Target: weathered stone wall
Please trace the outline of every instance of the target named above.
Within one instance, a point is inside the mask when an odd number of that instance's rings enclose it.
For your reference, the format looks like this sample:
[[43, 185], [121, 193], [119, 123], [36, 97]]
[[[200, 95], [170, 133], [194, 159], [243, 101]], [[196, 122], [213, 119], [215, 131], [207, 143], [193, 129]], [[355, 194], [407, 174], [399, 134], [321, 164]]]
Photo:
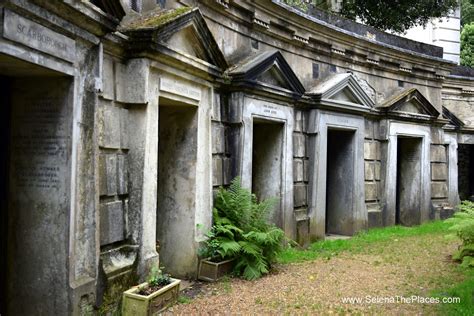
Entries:
[[445, 145], [434, 140], [432, 141], [431, 150], [431, 192], [433, 204], [439, 204], [447, 202], [448, 195], [448, 191], [447, 182], [448, 178], [447, 171], [447, 149]]
[[227, 101], [222, 94], [216, 92], [214, 95], [214, 101], [211, 118], [212, 120], [212, 148], [213, 170], [213, 186], [216, 190], [219, 186], [227, 186], [236, 174], [232, 172], [232, 150], [230, 146], [230, 134], [232, 126], [227, 123], [225, 107], [224, 107]]
[[[255, 51], [280, 50], [305, 87], [308, 90], [333, 73], [352, 71], [360, 78], [369, 82], [377, 92], [377, 102], [384, 100], [400, 88], [416, 87], [422, 93], [441, 111], [441, 78], [448, 73], [444, 68], [439, 59], [433, 58], [432, 63], [439, 65], [440, 69], [426, 68], [419, 63], [414, 55], [408, 56], [399, 51], [393, 55], [387, 51], [374, 51], [372, 44], [365, 43], [365, 38], [353, 38], [345, 43], [350, 36], [339, 34], [337, 28], [328, 28], [320, 27], [318, 23], [313, 23], [298, 15], [285, 13], [286, 22], [282, 23], [284, 9], [274, 4], [268, 4], [264, 10], [258, 2], [254, 4], [239, 3], [226, 10], [223, 6], [211, 5], [207, 1], [198, 4], [205, 17], [209, 27], [216, 38], [221, 50], [231, 64], [237, 63]], [[178, 1], [186, 4], [191, 1]]]
[[[386, 176], [395, 166], [397, 133], [409, 132], [419, 138], [431, 139], [431, 144], [423, 144], [423, 170], [429, 170], [419, 196], [424, 208], [419, 219], [427, 220], [425, 200], [436, 206], [447, 203], [451, 167], [442, 133], [444, 121], [404, 113], [390, 114], [351, 100], [351, 94], [342, 94], [337, 107], [316, 102], [301, 91], [291, 94], [288, 82], [270, 72], [262, 87], [245, 86], [244, 92], [231, 84], [224, 68], [238, 64], [251, 54], [279, 50], [308, 93], [331, 75], [351, 71], [361, 79], [358, 84], [378, 106], [396, 91], [416, 87], [440, 113], [442, 86], [444, 83], [443, 104], [457, 114], [468, 126], [449, 127], [461, 144], [474, 144], [473, 134], [465, 129], [473, 126], [471, 79], [444, 78], [452, 65], [433, 56], [411, 52], [289, 12], [272, 2], [205, 1], [197, 2], [219, 47], [230, 65], [209, 48], [216, 46], [197, 10], [190, 19], [191, 27], [162, 43], [160, 33], [125, 35], [116, 32], [118, 21], [86, 2], [8, 1], [0, 4], [0, 75], [11, 82], [11, 77], [37, 76], [15, 84], [11, 91], [18, 97], [15, 108], [13, 134], [32, 138], [63, 136], [67, 143], [47, 143], [61, 156], [50, 166], [44, 161], [43, 168], [57, 168], [59, 173], [15, 172], [28, 159], [35, 165], [39, 152], [32, 153], [27, 157], [13, 150], [13, 183], [22, 182], [23, 176], [32, 175], [35, 201], [24, 204], [18, 190], [11, 199], [22, 220], [8, 229], [21, 246], [10, 256], [21, 261], [21, 269], [11, 274], [15, 283], [25, 278], [32, 283], [13, 284], [7, 296], [30, 303], [17, 307], [30, 313], [91, 314], [95, 307], [101, 314], [119, 311], [121, 292], [145, 278], [150, 266], [158, 262], [156, 244], [160, 232], [173, 242], [168, 242], [163, 261], [171, 259], [184, 265], [183, 275], [192, 276], [197, 265], [196, 250], [204, 232], [198, 231], [198, 223], [208, 227], [211, 221], [211, 192], [241, 174], [247, 184], [253, 180], [248, 168], [253, 165], [249, 132], [253, 128], [253, 115], [284, 127], [285, 135], [274, 137], [282, 143], [281, 217], [286, 233], [304, 246], [311, 238], [324, 237], [325, 181], [319, 180], [326, 171], [327, 129], [340, 128], [355, 131], [353, 232], [369, 227], [394, 224], [394, 197], [387, 197], [397, 176]], [[160, 132], [159, 106], [193, 107], [193, 121], [185, 143], [174, 138], [180, 172], [159, 169], [159, 138], [177, 126], [163, 125]], [[43, 116], [31, 117], [28, 127], [22, 128], [15, 115], [42, 100], [44, 90], [50, 102], [55, 95], [64, 95], [59, 135], [49, 135], [34, 124], [40, 124]], [[167, 188], [174, 203], [184, 196], [189, 199], [175, 208], [162, 200], [167, 191], [158, 187], [159, 176], [185, 175], [187, 195]], [[382, 136], [380, 118], [398, 126], [395, 133]], [[34, 26], [44, 36], [12, 33]], [[468, 172], [460, 168], [460, 188], [471, 180]], [[167, 221], [157, 222], [158, 208], [167, 208]], [[25, 287], [41, 289], [36, 296], [25, 296]], [[460, 165], [467, 165], [464, 146], [460, 150]], [[186, 249], [182, 257], [169, 255], [176, 249]], [[49, 271], [41, 281], [34, 278], [35, 273]], [[45, 299], [45, 293], [55, 293], [56, 301]], [[169, 152], [161, 148], [162, 163]], [[172, 6], [195, 1], [175, 1]], [[390, 214], [382, 216], [388, 202]], [[15, 134], [20, 126], [26, 135]], [[31, 265], [31, 253], [38, 261]], [[52, 186], [37, 189], [36, 184]], [[145, 7], [154, 7], [150, 0]]]
[[294, 113], [293, 153], [294, 200], [295, 215], [296, 221], [296, 239], [299, 244], [303, 245], [309, 242], [309, 227], [308, 206], [308, 193], [309, 171], [309, 154], [307, 128], [308, 112], [295, 108]]
[[112, 313], [120, 309], [118, 297], [126, 290], [137, 281], [136, 270], [137, 249], [133, 245], [131, 220], [132, 212], [139, 212], [137, 208], [129, 209], [129, 197], [130, 183], [129, 179], [130, 141], [130, 126], [129, 105], [123, 101], [122, 92], [123, 87], [119, 83], [123, 79], [122, 72], [125, 67], [117, 58], [106, 54], [103, 59], [103, 88], [100, 94], [97, 112], [97, 120], [98, 172], [99, 212], [98, 217], [99, 223], [100, 259], [100, 268], [98, 293], [99, 299], [100, 311], [104, 313]]
[[365, 194], [365, 201], [367, 205], [369, 227], [378, 227], [383, 225], [382, 220], [381, 211], [382, 187], [381, 178], [382, 163], [381, 158], [382, 152], [379, 128], [379, 121], [371, 119], [366, 119], [365, 124], [364, 160]]

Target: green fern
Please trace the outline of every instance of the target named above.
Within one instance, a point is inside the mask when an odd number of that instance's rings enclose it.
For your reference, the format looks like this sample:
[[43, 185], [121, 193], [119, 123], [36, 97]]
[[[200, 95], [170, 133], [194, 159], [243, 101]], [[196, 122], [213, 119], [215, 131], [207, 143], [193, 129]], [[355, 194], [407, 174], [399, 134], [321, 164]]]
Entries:
[[453, 224], [449, 229], [449, 230], [456, 234], [461, 240], [462, 244], [457, 252], [453, 255], [453, 259], [457, 260], [462, 261], [462, 266], [467, 267], [474, 267], [474, 261], [473, 259], [474, 255], [474, 203], [469, 201], [462, 201], [458, 208], [458, 212], [456, 212], [452, 218], [445, 221]]
[[282, 249], [282, 242], [284, 238], [284, 232], [268, 222], [277, 199], [269, 199], [259, 202], [256, 196], [247, 189], [242, 187], [239, 178], [235, 178], [227, 189], [220, 188], [216, 196], [213, 212], [214, 225], [207, 235], [207, 239], [201, 252], [215, 259], [224, 259], [235, 257], [236, 261], [234, 272], [246, 279], [252, 280], [260, 277], [268, 272], [277, 255]]

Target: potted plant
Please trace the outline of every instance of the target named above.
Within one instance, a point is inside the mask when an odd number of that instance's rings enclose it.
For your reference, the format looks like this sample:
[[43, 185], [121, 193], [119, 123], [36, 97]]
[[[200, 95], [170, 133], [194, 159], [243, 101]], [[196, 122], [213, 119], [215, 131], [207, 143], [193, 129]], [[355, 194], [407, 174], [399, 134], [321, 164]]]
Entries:
[[207, 234], [207, 239], [200, 250], [200, 254], [203, 259], [200, 263], [198, 278], [204, 280], [215, 280], [232, 269], [235, 275], [239, 275], [249, 280], [258, 278], [268, 272], [277, 255], [281, 251], [284, 238], [284, 232], [268, 222], [277, 199], [269, 199], [261, 201], [249, 190], [241, 186], [239, 178], [235, 178], [231, 183], [228, 189], [220, 188], [214, 201], [213, 218], [213, 226]]
[[133, 287], [123, 293], [122, 311], [122, 315], [153, 315], [161, 312], [177, 301], [179, 293], [180, 280], [178, 279], [171, 278], [169, 274], [163, 273], [163, 270], [157, 267], [153, 267], [148, 277], [148, 281]]
[[241, 247], [233, 240], [234, 236], [233, 227], [224, 227], [214, 216], [216, 223], [206, 235], [207, 238], [203, 245], [198, 252], [199, 257], [202, 258], [199, 262], [198, 273], [198, 279], [211, 282], [216, 281], [233, 270], [235, 258], [234, 256]]

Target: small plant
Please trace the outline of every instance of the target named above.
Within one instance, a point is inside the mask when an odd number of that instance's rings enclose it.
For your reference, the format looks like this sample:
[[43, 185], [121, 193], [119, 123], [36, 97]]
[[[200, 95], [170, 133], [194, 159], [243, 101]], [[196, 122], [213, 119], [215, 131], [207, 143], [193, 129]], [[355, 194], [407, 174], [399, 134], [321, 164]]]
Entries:
[[167, 285], [171, 283], [171, 278], [169, 274], [163, 273], [162, 268], [161, 269], [155, 266], [151, 269], [148, 280], [148, 282], [150, 286], [163, 286]]
[[163, 273], [163, 268], [160, 268], [156, 266], [155, 266], [149, 271], [147, 282], [149, 283], [145, 286], [140, 288], [139, 294], [144, 295], [148, 295], [152, 293], [160, 288], [165, 286], [171, 283], [172, 281], [171, 277], [169, 274]]
[[201, 256], [217, 260], [223, 260], [236, 257], [236, 262], [234, 272], [249, 280], [258, 278], [268, 272], [277, 255], [282, 249], [282, 243], [285, 233], [274, 225], [268, 222], [276, 200], [270, 199], [259, 202], [256, 196], [247, 189], [241, 187], [240, 178], [235, 178], [228, 189], [220, 188], [217, 194], [213, 211], [213, 217], [214, 223], [211, 229], [207, 234], [208, 238], [199, 252]]
[[445, 221], [454, 224], [448, 229], [452, 231], [461, 239], [462, 243], [457, 252], [453, 255], [453, 259], [457, 260], [462, 262], [462, 266], [467, 267], [474, 267], [474, 203], [469, 201], [463, 201], [458, 207], [459, 211], [455, 213], [453, 217]]

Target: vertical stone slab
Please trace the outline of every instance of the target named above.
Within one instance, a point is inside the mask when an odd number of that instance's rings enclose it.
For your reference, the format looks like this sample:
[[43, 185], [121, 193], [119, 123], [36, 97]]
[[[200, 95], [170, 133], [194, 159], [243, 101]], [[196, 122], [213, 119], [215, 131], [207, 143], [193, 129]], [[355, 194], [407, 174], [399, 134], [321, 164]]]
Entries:
[[212, 126], [212, 152], [213, 154], [220, 153], [224, 153], [225, 151], [225, 144], [224, 127], [219, 123], [213, 123]]
[[129, 149], [129, 131], [128, 114], [128, 110], [126, 109], [121, 109], [120, 112], [120, 141], [121, 149]]
[[107, 195], [107, 172], [106, 161], [106, 157], [104, 154], [100, 154], [99, 157], [99, 195], [102, 196]]
[[128, 159], [127, 155], [122, 154], [117, 156], [117, 161], [118, 165], [117, 168], [118, 186], [117, 191], [119, 195], [123, 195], [128, 193]]
[[122, 201], [114, 201], [116, 202], [105, 203], [100, 206], [100, 242], [101, 246], [113, 243], [124, 239], [124, 233], [125, 223], [124, 218], [123, 205]]
[[112, 196], [116, 194], [117, 192], [117, 157], [114, 153], [105, 155], [106, 178], [107, 195]]
[[8, 255], [8, 313], [12, 315], [68, 315], [68, 244], [70, 205], [71, 155], [71, 125], [72, 83], [68, 78], [23, 79], [13, 82], [11, 108], [11, 145], [9, 209], [9, 244], [15, 246], [9, 248]]
[[112, 148], [116, 149], [120, 148], [120, 137], [121, 133], [120, 128], [120, 115], [121, 109], [113, 106], [105, 105], [101, 112], [99, 123], [99, 146], [106, 148]]

